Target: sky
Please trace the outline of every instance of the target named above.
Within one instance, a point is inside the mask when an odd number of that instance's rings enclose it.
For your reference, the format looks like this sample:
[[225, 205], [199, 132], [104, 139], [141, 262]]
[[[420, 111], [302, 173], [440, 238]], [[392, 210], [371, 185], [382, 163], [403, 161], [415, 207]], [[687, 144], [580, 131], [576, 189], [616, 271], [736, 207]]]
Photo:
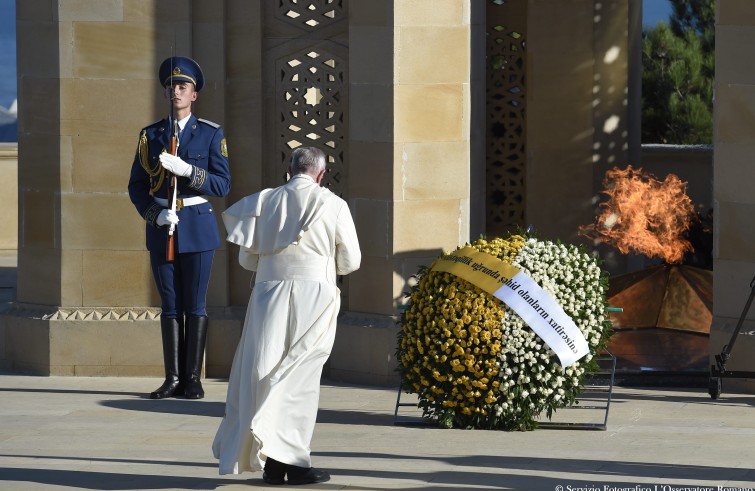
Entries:
[[16, 75], [15, 9], [15, 0], [0, 0], [0, 142], [17, 142], [17, 121], [15, 113], [6, 111], [17, 98]]
[[643, 27], [652, 27], [659, 21], [668, 22], [668, 19], [671, 13], [671, 6], [669, 0], [643, 0]]
[[0, 106], [7, 108], [16, 97], [16, 80], [15, 19], [15, 0], [0, 0]]

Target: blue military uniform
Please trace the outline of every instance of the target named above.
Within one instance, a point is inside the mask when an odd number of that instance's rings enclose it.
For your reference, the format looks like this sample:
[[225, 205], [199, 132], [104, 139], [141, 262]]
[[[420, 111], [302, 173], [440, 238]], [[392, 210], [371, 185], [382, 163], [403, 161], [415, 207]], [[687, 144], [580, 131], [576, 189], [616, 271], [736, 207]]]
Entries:
[[[177, 201], [176, 210], [179, 221], [175, 230], [175, 260], [167, 261], [166, 254], [168, 227], [158, 225], [157, 219], [162, 211], [170, 207], [169, 194], [169, 175], [161, 164], [160, 154], [170, 149], [172, 121], [170, 117], [154, 123], [142, 129], [132, 166], [128, 188], [130, 198], [139, 213], [146, 222], [146, 243], [157, 288], [161, 297], [161, 323], [166, 374], [166, 382], [150, 396], [158, 399], [183, 394], [190, 398], [201, 398], [204, 394], [199, 379], [205, 346], [207, 325], [206, 298], [214, 251], [221, 243], [214, 209], [206, 196], [223, 197], [229, 193], [231, 181], [226, 141], [221, 127], [213, 122], [196, 118], [192, 113], [180, 134], [177, 155], [192, 168], [189, 177], [177, 176]], [[159, 70], [159, 80], [165, 88], [179, 82], [192, 82], [197, 92], [204, 86], [203, 74], [195, 61], [184, 57], [173, 57], [164, 61]]]
[[[146, 246], [150, 252], [166, 251], [167, 232], [164, 227], [158, 227], [155, 222], [159, 213], [166, 207], [155, 201], [154, 197], [168, 200], [168, 181], [159, 160], [159, 154], [170, 148], [170, 119], [166, 118], [147, 127], [142, 130], [136, 155], [132, 167], [128, 193], [138, 212], [147, 221]], [[190, 178], [178, 177], [178, 195], [181, 199], [204, 195], [219, 197], [226, 196], [230, 190], [230, 176], [226, 141], [221, 127], [216, 124], [191, 115], [179, 139], [178, 156], [195, 167]], [[207, 203], [184, 207], [178, 211], [179, 223], [177, 227], [177, 253], [196, 252], [216, 249], [221, 244], [213, 207]]]

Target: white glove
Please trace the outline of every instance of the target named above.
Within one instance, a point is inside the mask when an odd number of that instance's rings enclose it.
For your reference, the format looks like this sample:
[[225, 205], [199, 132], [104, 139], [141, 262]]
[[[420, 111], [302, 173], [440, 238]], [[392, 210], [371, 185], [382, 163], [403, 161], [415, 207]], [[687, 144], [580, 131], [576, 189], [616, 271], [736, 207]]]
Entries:
[[171, 224], [176, 225], [179, 221], [177, 214], [173, 210], [169, 209], [163, 209], [157, 217], [156, 222], [159, 226], [166, 226]]
[[162, 166], [167, 170], [178, 176], [187, 177], [191, 176], [193, 170], [193, 166], [187, 163], [177, 156], [175, 156], [167, 152], [162, 152], [159, 157]]

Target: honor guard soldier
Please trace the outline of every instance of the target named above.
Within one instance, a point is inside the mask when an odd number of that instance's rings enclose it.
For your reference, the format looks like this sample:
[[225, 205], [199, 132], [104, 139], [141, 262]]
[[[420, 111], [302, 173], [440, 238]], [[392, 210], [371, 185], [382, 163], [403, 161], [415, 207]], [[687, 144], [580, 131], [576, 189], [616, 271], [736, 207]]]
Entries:
[[[214, 208], [205, 196], [224, 197], [229, 193], [231, 184], [227, 146], [223, 131], [218, 124], [198, 118], [192, 113], [192, 106], [204, 84], [204, 76], [198, 64], [188, 57], [170, 57], [161, 64], [158, 74], [165, 97], [171, 101], [171, 115], [142, 129], [131, 171], [128, 188], [131, 201], [146, 222], [146, 246], [149, 252], [154, 279], [161, 298], [161, 329], [165, 370], [165, 382], [149, 396], [158, 399], [182, 395], [190, 399], [201, 399], [205, 395], [200, 380], [207, 333], [206, 297], [215, 249], [221, 245]], [[171, 182], [175, 182], [175, 194], [171, 188]]]

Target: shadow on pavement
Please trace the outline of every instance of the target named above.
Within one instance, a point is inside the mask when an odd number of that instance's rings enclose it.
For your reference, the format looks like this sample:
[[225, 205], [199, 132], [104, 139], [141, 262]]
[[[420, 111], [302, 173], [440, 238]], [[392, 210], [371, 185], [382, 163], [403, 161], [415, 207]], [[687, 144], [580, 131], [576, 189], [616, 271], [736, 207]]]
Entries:
[[99, 405], [123, 410], [173, 414], [203, 416], [219, 418], [223, 418], [225, 407], [225, 403], [213, 401], [199, 400], [192, 400], [180, 398], [176, 398], [156, 400], [150, 399], [146, 396], [142, 395], [140, 399], [126, 400], [107, 400], [99, 401]]
[[[755, 469], [706, 466], [661, 464], [649, 462], [630, 462], [603, 460], [558, 459], [546, 458], [475, 455], [456, 457], [437, 457], [368, 453], [324, 452], [313, 452], [313, 456], [345, 458], [400, 460], [404, 462], [414, 459], [418, 460], [418, 469], [422, 466], [421, 461], [434, 460], [454, 466], [486, 469], [486, 472], [474, 473], [474, 479], [466, 480], [457, 480], [459, 475], [469, 475], [469, 472], [439, 472], [438, 476], [447, 476], [443, 479], [435, 478], [431, 481], [447, 484], [458, 484], [473, 483], [478, 485], [495, 486], [499, 475], [490, 473], [489, 469], [501, 469], [503, 473], [513, 470], [525, 471], [527, 479], [533, 479], [531, 490], [547, 489], [554, 490], [556, 485], [565, 485], [564, 479], [537, 477], [538, 472], [555, 472], [593, 474], [597, 478], [591, 481], [568, 481], [573, 486], [580, 482], [600, 482], [599, 476], [615, 478], [623, 476], [634, 478], [672, 480], [676, 479], [688, 481], [707, 482], [749, 481], [755, 478]], [[379, 478], [386, 471], [342, 469], [343, 475], [350, 475]], [[389, 472], [390, 479], [421, 479], [424, 473]], [[638, 481], [626, 482], [631, 485], [627, 489], [634, 489]], [[509, 477], [524, 478], [522, 474], [510, 474]], [[615, 487], [621, 487], [619, 482]], [[500, 484], [506, 487], [505, 482]]]
[[[328, 467], [333, 481], [316, 485], [316, 489], [346, 489], [356, 490], [381, 489], [380, 486], [348, 485], [349, 476], [374, 479], [377, 483], [384, 481], [389, 489], [419, 490], [448, 489], [478, 490], [487, 489], [549, 490], [576, 488], [591, 489], [597, 484], [610, 483], [610, 488], [638, 489], [638, 478], [645, 480], [656, 478], [666, 486], [689, 486], [689, 479], [699, 483], [712, 482], [747, 481], [755, 476], [755, 470], [688, 465], [672, 465], [638, 462], [617, 462], [597, 460], [578, 460], [539, 458], [493, 457], [485, 455], [443, 458], [415, 457], [408, 455], [334, 452], [316, 452], [315, 455], [347, 459], [351, 458], [372, 459], [378, 458], [398, 461], [417, 460], [417, 471], [394, 471]], [[159, 474], [98, 472], [94, 471], [22, 468], [5, 467], [2, 473], [2, 481], [23, 482], [99, 490], [191, 489], [203, 490], [217, 489], [242, 483], [246, 486], [265, 487], [260, 473], [247, 473], [241, 476], [209, 478]], [[153, 464], [162, 468], [168, 466], [208, 467], [215, 464], [188, 462], [177, 462], [82, 458], [70, 460], [120, 462], [125, 465], [136, 464]], [[481, 473], [468, 470], [430, 472], [422, 472], [422, 461], [437, 460], [454, 466], [485, 469]], [[590, 480], [540, 476], [539, 472], [555, 472], [591, 474], [595, 477]], [[601, 475], [611, 480], [600, 481]], [[401, 481], [406, 481], [406, 485], [399, 488]], [[32, 458], [62, 458], [33, 456]], [[680, 480], [670, 485], [669, 480]], [[501, 472], [490, 472], [498, 468]]]
[[6, 388], [0, 387], [0, 393], [4, 392], [31, 393], [70, 394], [83, 394], [109, 396], [129, 396], [140, 397], [144, 395], [143, 393], [135, 392], [103, 391], [84, 390], [74, 389], [43, 389], [21, 388]]
[[[700, 404], [716, 406], [733, 404], [755, 406], [755, 396], [748, 394], [723, 394], [716, 400], [711, 399], [706, 389], [696, 389], [682, 388], [678, 389], [663, 387], [665, 388], [658, 388], [657, 392], [653, 392], [654, 387], [644, 388], [643, 393], [633, 393], [628, 391], [614, 392], [612, 402], [616, 403], [620, 403], [624, 401], [652, 401], [673, 403], [696, 404]], [[692, 393], [698, 390], [697, 394]], [[678, 391], [678, 395], [674, 393]]]
[[[111, 401], [105, 400], [98, 402], [102, 406], [131, 411], [142, 411], [156, 413], [164, 413], [203, 416], [223, 418], [226, 403], [197, 400], [176, 399], [154, 400], [141, 398], [132, 400], [115, 400]], [[316, 421], [321, 424], [361, 425], [378, 426], [393, 426], [393, 414], [373, 413], [367, 413], [362, 410], [340, 410], [320, 409]]]

